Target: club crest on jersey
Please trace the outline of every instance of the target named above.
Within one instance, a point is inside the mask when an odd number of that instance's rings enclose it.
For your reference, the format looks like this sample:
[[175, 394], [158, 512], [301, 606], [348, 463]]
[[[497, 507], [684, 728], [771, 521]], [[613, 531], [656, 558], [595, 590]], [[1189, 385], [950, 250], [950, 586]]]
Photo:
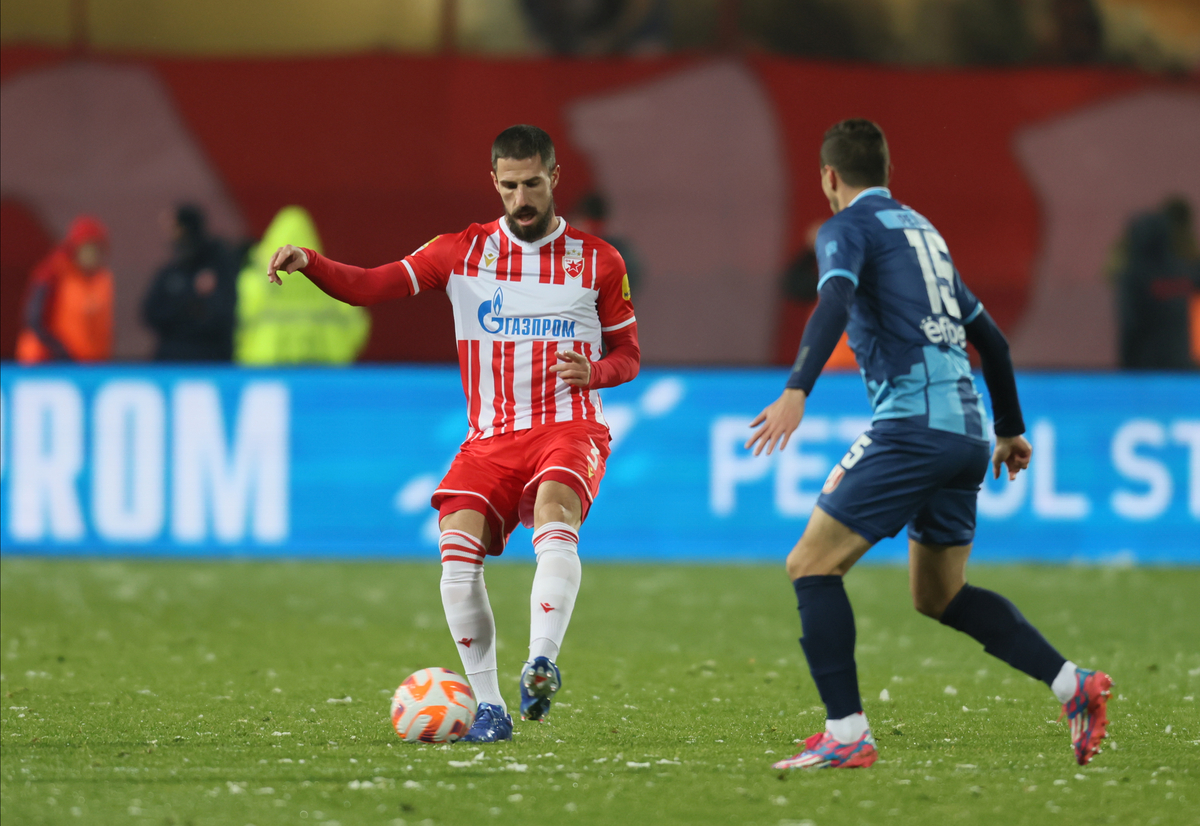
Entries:
[[570, 339], [575, 337], [575, 320], [557, 317], [502, 316], [504, 300], [502, 289], [497, 288], [492, 299], [481, 303], [478, 310], [477, 317], [481, 328], [486, 332], [493, 335], [549, 339]]
[[573, 278], [581, 276], [584, 270], [584, 261], [583, 254], [581, 249], [567, 249], [562, 258], [563, 269], [567, 275]]

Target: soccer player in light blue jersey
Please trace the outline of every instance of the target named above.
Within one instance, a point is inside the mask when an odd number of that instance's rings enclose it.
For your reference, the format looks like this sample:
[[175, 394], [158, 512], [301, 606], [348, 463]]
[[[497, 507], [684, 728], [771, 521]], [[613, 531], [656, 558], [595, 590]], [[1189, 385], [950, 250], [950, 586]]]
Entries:
[[[926, 218], [893, 198], [888, 185], [891, 158], [880, 127], [866, 120], [846, 120], [827, 130], [820, 152], [822, 187], [834, 214], [818, 233], [819, 302], [805, 329], [795, 364], [782, 396], [758, 414], [747, 447], [758, 453], [783, 447], [799, 425], [816, 379], [845, 329], [858, 362], [873, 411], [871, 428], [857, 439], [829, 475], [803, 535], [788, 556], [786, 566], [796, 592], [803, 631], [800, 641], [827, 714], [826, 729], [806, 739], [803, 752], [775, 764], [775, 768], [866, 767], [878, 757], [861, 703], [854, 656], [855, 624], [842, 576], [878, 541], [908, 526], [910, 585], [916, 610], [978, 640], [989, 653], [1050, 686], [1068, 716], [1076, 759], [1081, 765], [1091, 761], [1106, 734], [1106, 703], [1112, 681], [1106, 673], [1080, 668], [1060, 655], [1004, 596], [966, 583], [966, 566], [974, 538], [977, 495], [990, 460], [996, 479], [1005, 465], [1010, 480], [1029, 465], [1033, 450], [1026, 440], [1011, 359], [1004, 336], [955, 270], [946, 242]], [[973, 379], [965, 347], [968, 340], [977, 348], [992, 401], [996, 445], [990, 448], [986, 413]]]

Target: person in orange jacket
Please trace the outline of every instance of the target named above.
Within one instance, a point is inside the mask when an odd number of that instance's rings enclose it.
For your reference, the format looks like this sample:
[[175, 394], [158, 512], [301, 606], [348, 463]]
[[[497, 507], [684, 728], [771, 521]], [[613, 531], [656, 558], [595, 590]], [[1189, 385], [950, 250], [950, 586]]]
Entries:
[[112, 353], [113, 283], [112, 274], [106, 266], [109, 247], [108, 232], [101, 222], [91, 216], [81, 216], [72, 223], [64, 239], [34, 270], [28, 290], [23, 313], [24, 326], [17, 341], [16, 357], [19, 362], [29, 364], [56, 361], [96, 362], [109, 359]]

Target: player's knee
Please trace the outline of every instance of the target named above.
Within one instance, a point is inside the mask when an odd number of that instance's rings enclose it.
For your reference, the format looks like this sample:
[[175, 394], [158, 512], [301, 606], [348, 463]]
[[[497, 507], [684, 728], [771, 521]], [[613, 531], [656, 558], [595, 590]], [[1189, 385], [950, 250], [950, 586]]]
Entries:
[[922, 590], [916, 590], [912, 593], [914, 608], [918, 613], [936, 620], [940, 620], [952, 596], [948, 596], [940, 591]]
[[535, 522], [540, 525], [552, 522], [556, 522], [568, 524], [572, 524], [574, 518], [569, 509], [561, 503], [551, 501], [538, 504], [535, 510]]
[[788, 555], [785, 565], [788, 577], [792, 581], [805, 576], [819, 576], [835, 574], [842, 574], [843, 572], [829, 565], [827, 561], [820, 556], [813, 553], [800, 542]]
[[804, 566], [802, 560], [798, 557], [797, 550], [793, 549], [788, 555], [785, 561], [785, 568], [789, 579], [793, 581], [804, 575], [802, 571]]
[[944, 606], [939, 601], [930, 599], [927, 595], [917, 594], [913, 594], [913, 600], [914, 608], [918, 613], [936, 620], [940, 618], [944, 610]]
[[490, 543], [491, 537], [490, 531], [485, 516], [477, 511], [466, 509], [462, 509], [440, 514], [439, 523], [439, 531], [460, 531], [475, 537], [486, 547]]
[[573, 502], [565, 502], [554, 499], [547, 499], [537, 503], [534, 509], [534, 516], [535, 524], [542, 525], [553, 522], [563, 523], [578, 529], [581, 522], [580, 506]]

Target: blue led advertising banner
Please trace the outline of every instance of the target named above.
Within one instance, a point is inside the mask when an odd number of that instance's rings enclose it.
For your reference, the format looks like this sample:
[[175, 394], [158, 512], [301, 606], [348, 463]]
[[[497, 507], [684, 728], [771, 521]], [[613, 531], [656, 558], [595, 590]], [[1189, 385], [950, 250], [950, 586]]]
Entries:
[[[449, 367], [359, 367], [348, 369], [247, 370], [234, 368], [78, 367], [23, 368], [6, 364], [0, 374], [0, 536], [5, 554], [330, 557], [391, 556], [436, 560], [437, 526], [429, 498], [465, 435], [464, 402], [457, 370]], [[614, 447], [600, 493], [582, 533], [581, 554], [590, 559], [663, 561], [781, 561], [800, 534], [829, 470], [870, 422], [865, 390], [856, 375], [828, 375], [819, 380], [800, 431], [781, 454], [755, 458], [742, 449], [752, 417], [779, 394], [786, 374], [780, 370], [645, 369], [633, 384], [602, 391]], [[1018, 378], [1034, 463], [1015, 483], [989, 481], [980, 493], [976, 560], [1200, 564], [1200, 377], [1030, 374]], [[866, 559], [897, 562], [907, 556], [903, 536], [879, 543]], [[517, 530], [507, 553], [531, 558], [528, 531]]]

